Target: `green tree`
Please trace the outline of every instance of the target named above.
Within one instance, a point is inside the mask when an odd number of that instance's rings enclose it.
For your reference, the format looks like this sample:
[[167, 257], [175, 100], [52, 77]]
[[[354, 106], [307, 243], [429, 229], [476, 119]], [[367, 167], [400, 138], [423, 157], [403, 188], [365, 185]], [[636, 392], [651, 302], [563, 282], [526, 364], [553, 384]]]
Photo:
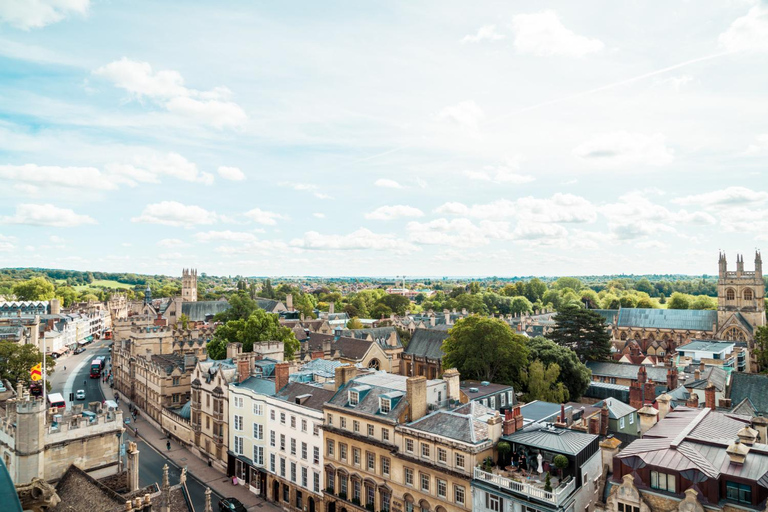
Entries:
[[540, 300], [544, 295], [547, 290], [547, 286], [544, 282], [537, 278], [533, 278], [526, 284], [525, 289], [525, 293], [523, 293], [531, 302], [535, 302]]
[[696, 310], [717, 310], [717, 298], [704, 295], [696, 295], [690, 303], [689, 309]]
[[397, 315], [401, 316], [405, 315], [405, 312], [409, 309], [411, 304], [409, 299], [406, 296], [390, 294], [382, 297], [377, 301], [377, 304], [382, 304], [386, 306]]
[[[28, 387], [31, 382], [30, 369], [37, 364], [42, 362], [42, 354], [33, 344], [26, 344], [20, 345], [13, 342], [5, 341], [0, 341], [0, 378], [8, 379], [14, 388], [19, 381]], [[48, 357], [46, 359], [46, 368], [49, 380], [56, 363], [55, 359]]]
[[218, 327], [213, 339], [208, 345], [208, 355], [213, 359], [225, 359], [227, 343], [242, 342], [244, 352], [251, 352], [255, 343], [270, 341], [280, 341], [284, 343], [284, 354], [286, 360], [291, 360], [295, 352], [300, 349], [300, 344], [290, 328], [280, 325], [279, 320], [279, 315], [269, 313], [257, 308], [247, 319], [237, 319], [231, 320]]
[[266, 279], [262, 288], [262, 294], [261, 292], [262, 297], [272, 299], [274, 298], [275, 294], [272, 284], [270, 279]]
[[526, 297], [522, 296], [516, 296], [511, 298], [511, 309], [510, 313], [512, 314], [531, 313], [533, 310], [533, 305]]
[[182, 329], [188, 329], [190, 320], [188, 316], [187, 315], [182, 313], [180, 317], [179, 318], [179, 324], [181, 324]]
[[539, 335], [528, 341], [528, 346], [531, 360], [539, 360], [545, 365], [557, 364], [560, 368], [559, 379], [567, 388], [569, 393], [569, 400], [578, 401], [591, 383], [591, 372], [579, 359], [575, 352]]
[[568, 458], [561, 454], [559, 454], [554, 457], [553, 461], [556, 468], [559, 469], [561, 481], [563, 476], [563, 472], [569, 465]]
[[484, 380], [498, 383], [520, 385], [520, 369], [525, 368], [528, 361], [528, 350], [525, 344], [525, 337], [514, 333], [507, 323], [497, 319], [474, 316], [456, 321], [442, 347], [444, 353], [443, 364], [445, 368], [456, 367], [464, 378]]
[[50, 281], [42, 277], [35, 277], [26, 281], [15, 284], [12, 289], [14, 294], [18, 300], [33, 301], [42, 301], [49, 300], [55, 297], [54, 286]]
[[230, 306], [229, 308], [215, 315], [215, 321], [220, 322], [227, 322], [238, 319], [245, 320], [259, 308], [255, 300], [251, 299], [247, 293], [240, 292], [231, 296], [228, 302]]
[[365, 327], [364, 326], [358, 317], [352, 317], [347, 323], [346, 325], [347, 329], [362, 329]]
[[527, 370], [523, 372], [523, 380], [526, 386], [526, 401], [531, 401], [538, 400], [556, 403], [561, 403], [567, 401], [569, 396], [568, 388], [560, 381], [560, 369], [556, 362], [545, 366], [541, 361], [535, 360], [529, 366]]
[[690, 305], [690, 297], [685, 294], [678, 292], [674, 292], [671, 296], [667, 302], [667, 309], [689, 309]]
[[547, 492], [552, 492], [551, 477], [549, 472], [546, 473], [546, 474], [544, 486], [544, 490]]
[[603, 317], [597, 313], [570, 305], [562, 308], [555, 317], [556, 323], [555, 328], [547, 337], [558, 344], [574, 350], [582, 362], [591, 361], [601, 361], [609, 358], [611, 351], [611, 338], [605, 326]]
[[755, 360], [761, 371], [765, 372], [768, 368], [768, 326], [760, 326], [755, 330], [754, 337], [754, 354]]
[[512, 449], [511, 445], [506, 441], [499, 441], [496, 446], [496, 450], [498, 454], [498, 467], [506, 467], [509, 463], [509, 454], [511, 453]]
[[69, 286], [61, 286], [56, 288], [55, 295], [61, 302], [64, 307], [68, 307], [73, 303], [77, 301], [78, 293], [73, 287]]
[[582, 287], [582, 283], [578, 278], [572, 277], [560, 277], [553, 283], [552, 287], [559, 290], [563, 290], [567, 288], [576, 291], [580, 290]]

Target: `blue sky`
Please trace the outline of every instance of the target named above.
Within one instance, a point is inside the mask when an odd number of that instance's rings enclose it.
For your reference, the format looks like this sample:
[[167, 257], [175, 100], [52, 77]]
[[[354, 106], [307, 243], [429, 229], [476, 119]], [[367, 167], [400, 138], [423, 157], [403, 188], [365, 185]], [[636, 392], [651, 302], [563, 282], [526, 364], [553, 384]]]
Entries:
[[28, 266], [176, 274], [190, 265], [210, 274], [275, 275], [573, 275], [615, 273], [715, 273], [718, 249], [749, 254], [768, 239], [768, 122], [768, 3], [747, 0], [626, 2], [473, 2], [459, 1], [325, 2], [4, 0], [0, 8], [0, 266]]

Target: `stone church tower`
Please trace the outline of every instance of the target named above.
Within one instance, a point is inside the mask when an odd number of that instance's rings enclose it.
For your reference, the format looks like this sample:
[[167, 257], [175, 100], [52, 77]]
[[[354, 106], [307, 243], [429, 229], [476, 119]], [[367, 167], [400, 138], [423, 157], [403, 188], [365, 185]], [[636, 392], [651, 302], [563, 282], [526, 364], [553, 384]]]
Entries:
[[183, 269], [182, 280], [182, 293], [181, 297], [184, 302], [197, 302], [197, 269]]
[[725, 253], [721, 253], [719, 261], [718, 300], [718, 327], [715, 339], [749, 342], [753, 341], [754, 331], [757, 327], [766, 325], [765, 298], [765, 284], [762, 271], [762, 262], [760, 252], [755, 252], [755, 271], [745, 271], [743, 256], [737, 255], [736, 271], [728, 271]]

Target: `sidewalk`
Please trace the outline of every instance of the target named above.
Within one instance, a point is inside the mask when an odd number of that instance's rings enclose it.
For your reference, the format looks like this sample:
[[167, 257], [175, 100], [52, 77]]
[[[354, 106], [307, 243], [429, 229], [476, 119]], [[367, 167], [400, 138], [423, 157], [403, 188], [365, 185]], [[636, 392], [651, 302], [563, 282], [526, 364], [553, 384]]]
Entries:
[[[188, 474], [195, 478], [223, 497], [233, 497], [239, 499], [251, 512], [259, 509], [271, 512], [282, 511], [281, 507], [275, 505], [252, 493], [243, 485], [233, 485], [230, 479], [223, 473], [207, 465], [207, 462], [200, 459], [185, 448], [172, 440], [170, 452], [166, 447], [167, 438], [140, 415], [136, 426], [133, 421], [125, 427], [135, 433], [135, 428], [139, 429], [140, 438], [151, 446], [163, 456], [171, 460], [180, 467], [187, 467]], [[108, 384], [100, 381], [105, 398], [114, 398], [114, 389], [110, 388]], [[131, 418], [126, 402], [121, 399], [119, 406], [125, 418]], [[212, 503], [214, 510], [216, 510], [217, 503]]]

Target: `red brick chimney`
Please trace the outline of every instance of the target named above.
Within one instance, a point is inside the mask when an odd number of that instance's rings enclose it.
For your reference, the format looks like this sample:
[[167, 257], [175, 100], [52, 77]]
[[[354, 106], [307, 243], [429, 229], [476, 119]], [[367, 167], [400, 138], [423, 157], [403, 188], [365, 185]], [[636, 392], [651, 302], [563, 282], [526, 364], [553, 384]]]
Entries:
[[600, 414], [600, 434], [604, 436], [608, 435], [609, 419], [609, 410], [606, 403], [604, 401]]
[[686, 402], [686, 406], [692, 408], [698, 408], [699, 401], [698, 397], [695, 393], [691, 393], [687, 401]]
[[629, 395], [629, 405], [635, 409], [639, 409], [642, 407], [643, 399], [642, 400], [643, 385], [638, 382], [633, 382], [630, 384]]
[[290, 363], [286, 362], [275, 364], [274, 376], [275, 374], [275, 391], [278, 392], [287, 385], [289, 381], [290, 367]]
[[522, 430], [524, 421], [523, 420], [523, 416], [521, 410], [519, 406], [518, 406], [514, 408], [515, 427], [516, 431]]
[[250, 377], [251, 373], [251, 360], [246, 354], [242, 354], [237, 358], [236, 362], [238, 378], [238, 384]]
[[716, 399], [715, 397], [716, 393], [716, 389], [714, 384], [709, 381], [705, 389], [705, 407], [709, 408], [712, 410], [716, 410]]
[[655, 400], [655, 391], [656, 385], [653, 380], [648, 380], [644, 385], [644, 391], [643, 398], [644, 402], [649, 403], [653, 403]]
[[595, 435], [599, 435], [601, 426], [600, 425], [600, 417], [596, 414], [589, 418], [588, 429], [588, 433]]
[[667, 389], [671, 391], [678, 387], [678, 372], [677, 368], [669, 368], [667, 372]]
[[561, 408], [559, 420], [560, 423], [567, 424], [567, 422], [565, 414], [565, 404], [563, 403], [561, 403]]
[[641, 365], [639, 369], [638, 368], [637, 380], [640, 384], [644, 384], [647, 380], [647, 372], [645, 366]]
[[502, 435], [508, 435], [513, 434], [516, 430], [516, 423], [514, 414], [514, 410], [504, 410], [504, 419], [502, 429]]

